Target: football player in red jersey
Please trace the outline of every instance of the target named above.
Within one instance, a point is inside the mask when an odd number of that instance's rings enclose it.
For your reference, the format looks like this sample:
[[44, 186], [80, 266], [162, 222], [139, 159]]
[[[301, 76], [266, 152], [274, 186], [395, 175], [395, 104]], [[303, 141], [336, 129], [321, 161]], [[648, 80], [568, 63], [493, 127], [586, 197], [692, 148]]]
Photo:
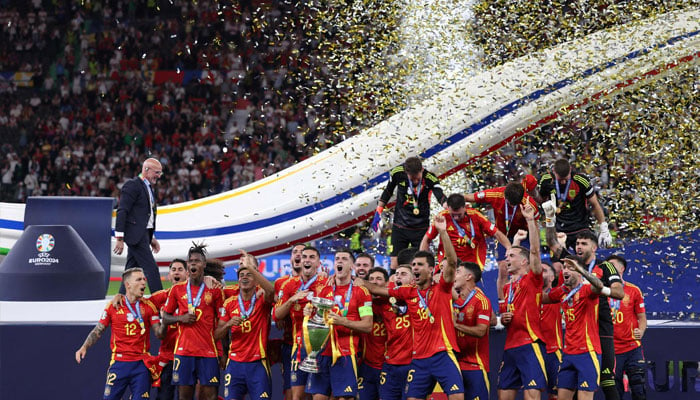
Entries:
[[150, 398], [151, 376], [144, 362], [149, 355], [149, 342], [150, 328], [154, 329], [158, 337], [163, 337], [157, 309], [149, 300], [143, 298], [146, 285], [146, 278], [141, 268], [130, 268], [123, 273], [122, 278], [126, 292], [125, 306], [117, 310], [112, 303], [108, 303], [98, 323], [89, 334], [82, 346], [75, 353], [76, 362], [80, 363], [87, 353], [87, 349], [96, 343], [102, 335], [107, 326], [111, 326], [111, 342], [112, 355], [104, 392], [104, 399], [120, 399], [128, 386], [136, 398]]
[[172, 287], [163, 310], [163, 320], [166, 325], [178, 323], [178, 338], [176, 343], [173, 370], [173, 383], [179, 386], [179, 396], [181, 400], [193, 399], [195, 383], [199, 382], [204, 400], [215, 400], [219, 383], [219, 370], [218, 353], [214, 336], [214, 330], [219, 313], [223, 306], [223, 290], [207, 288], [203, 280], [206, 263], [206, 246], [202, 244], [195, 245], [188, 250], [187, 264], [189, 272], [189, 279]]
[[[601, 294], [606, 295], [611, 293], [597, 277], [584, 269], [582, 258], [575, 256], [571, 256], [564, 260], [565, 267], [563, 271], [564, 285], [554, 288], [548, 293], [543, 294], [543, 303], [551, 303], [560, 302], [563, 309], [566, 326], [564, 342], [564, 353], [558, 376], [558, 400], [571, 400], [576, 392], [579, 400], [592, 400], [600, 379], [601, 348], [597, 322], [597, 308]], [[590, 284], [585, 284], [582, 276], [588, 280]]]
[[224, 396], [226, 400], [242, 400], [247, 393], [251, 399], [269, 399], [271, 395], [271, 379], [268, 360], [266, 355], [274, 295], [274, 289], [272, 283], [265, 279], [259, 271], [254, 257], [243, 252], [240, 265], [237, 271], [240, 291], [237, 295], [228, 298], [225, 302], [215, 334], [215, 338], [221, 339], [230, 333], [230, 345], [224, 380], [225, 384]]

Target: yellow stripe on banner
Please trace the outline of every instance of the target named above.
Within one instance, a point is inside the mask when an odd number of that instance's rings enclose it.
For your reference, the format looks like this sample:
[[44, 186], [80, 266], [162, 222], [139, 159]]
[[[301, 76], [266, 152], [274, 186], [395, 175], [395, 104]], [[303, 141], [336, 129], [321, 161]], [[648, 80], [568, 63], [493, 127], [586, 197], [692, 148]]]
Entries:
[[[301, 168], [283, 174], [278, 177], [262, 183], [255, 184], [245, 189], [239, 190], [214, 198], [208, 198], [197, 200], [192, 204], [176, 206], [169, 206], [158, 209], [158, 215], [167, 214], [188, 210], [212, 204], [240, 196], [249, 192], [254, 191], [298, 173], [324, 161], [334, 154], [329, 154]], [[112, 214], [114, 218], [116, 215], [116, 209]]]

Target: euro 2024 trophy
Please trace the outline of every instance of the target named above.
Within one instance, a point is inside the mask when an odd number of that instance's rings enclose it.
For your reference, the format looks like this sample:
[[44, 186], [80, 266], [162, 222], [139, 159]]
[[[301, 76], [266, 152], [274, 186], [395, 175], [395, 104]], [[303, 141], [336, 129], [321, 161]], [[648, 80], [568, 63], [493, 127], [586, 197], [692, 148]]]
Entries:
[[327, 312], [334, 306], [333, 300], [317, 297], [312, 297], [310, 301], [313, 306], [317, 309], [316, 314], [304, 323], [303, 328], [304, 340], [308, 355], [302, 362], [299, 368], [303, 371], [310, 373], [319, 373], [317, 359], [318, 354], [324, 346], [329, 336], [330, 330], [330, 326], [326, 323], [325, 316]]

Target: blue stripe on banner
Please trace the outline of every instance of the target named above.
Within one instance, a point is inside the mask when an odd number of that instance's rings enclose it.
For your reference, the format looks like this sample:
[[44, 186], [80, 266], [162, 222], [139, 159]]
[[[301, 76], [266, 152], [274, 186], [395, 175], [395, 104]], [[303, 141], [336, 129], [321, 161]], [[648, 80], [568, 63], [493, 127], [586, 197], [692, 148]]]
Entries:
[[[672, 38], [664, 43], [653, 45], [644, 49], [634, 51], [626, 55], [586, 70], [575, 77], [566, 78], [549, 86], [507, 104], [500, 109], [487, 116], [480, 121], [451, 136], [442, 142], [421, 153], [422, 158], [428, 158], [477, 132], [508, 114], [529, 103], [546, 95], [561, 89], [579, 80], [622, 63], [647, 54], [653, 50], [664, 48], [682, 40], [698, 35], [699, 31], [695, 31]], [[158, 231], [158, 239], [185, 239], [195, 237], [223, 235], [242, 232], [261, 228], [295, 219], [336, 204], [388, 180], [390, 174], [386, 172], [374, 178], [345, 192], [315, 204], [301, 208], [273, 217], [236, 225], [208, 229], [184, 231]], [[23, 230], [23, 224], [6, 220], [0, 220], [0, 228]]]
[[22, 221], [16, 221], [4, 219], [0, 219], [0, 229], [22, 230], [24, 229], [24, 222]]

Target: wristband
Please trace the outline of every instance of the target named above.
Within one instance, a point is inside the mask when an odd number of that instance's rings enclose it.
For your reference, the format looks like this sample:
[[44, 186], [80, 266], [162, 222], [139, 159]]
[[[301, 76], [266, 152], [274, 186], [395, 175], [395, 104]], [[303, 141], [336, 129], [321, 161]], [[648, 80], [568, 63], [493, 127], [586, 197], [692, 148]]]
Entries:
[[611, 292], [611, 289], [608, 287], [603, 287], [601, 291], [602, 294], [606, 296], [610, 296]]
[[377, 206], [376, 211], [377, 213], [381, 214], [383, 211], [384, 207], [382, 206]]

